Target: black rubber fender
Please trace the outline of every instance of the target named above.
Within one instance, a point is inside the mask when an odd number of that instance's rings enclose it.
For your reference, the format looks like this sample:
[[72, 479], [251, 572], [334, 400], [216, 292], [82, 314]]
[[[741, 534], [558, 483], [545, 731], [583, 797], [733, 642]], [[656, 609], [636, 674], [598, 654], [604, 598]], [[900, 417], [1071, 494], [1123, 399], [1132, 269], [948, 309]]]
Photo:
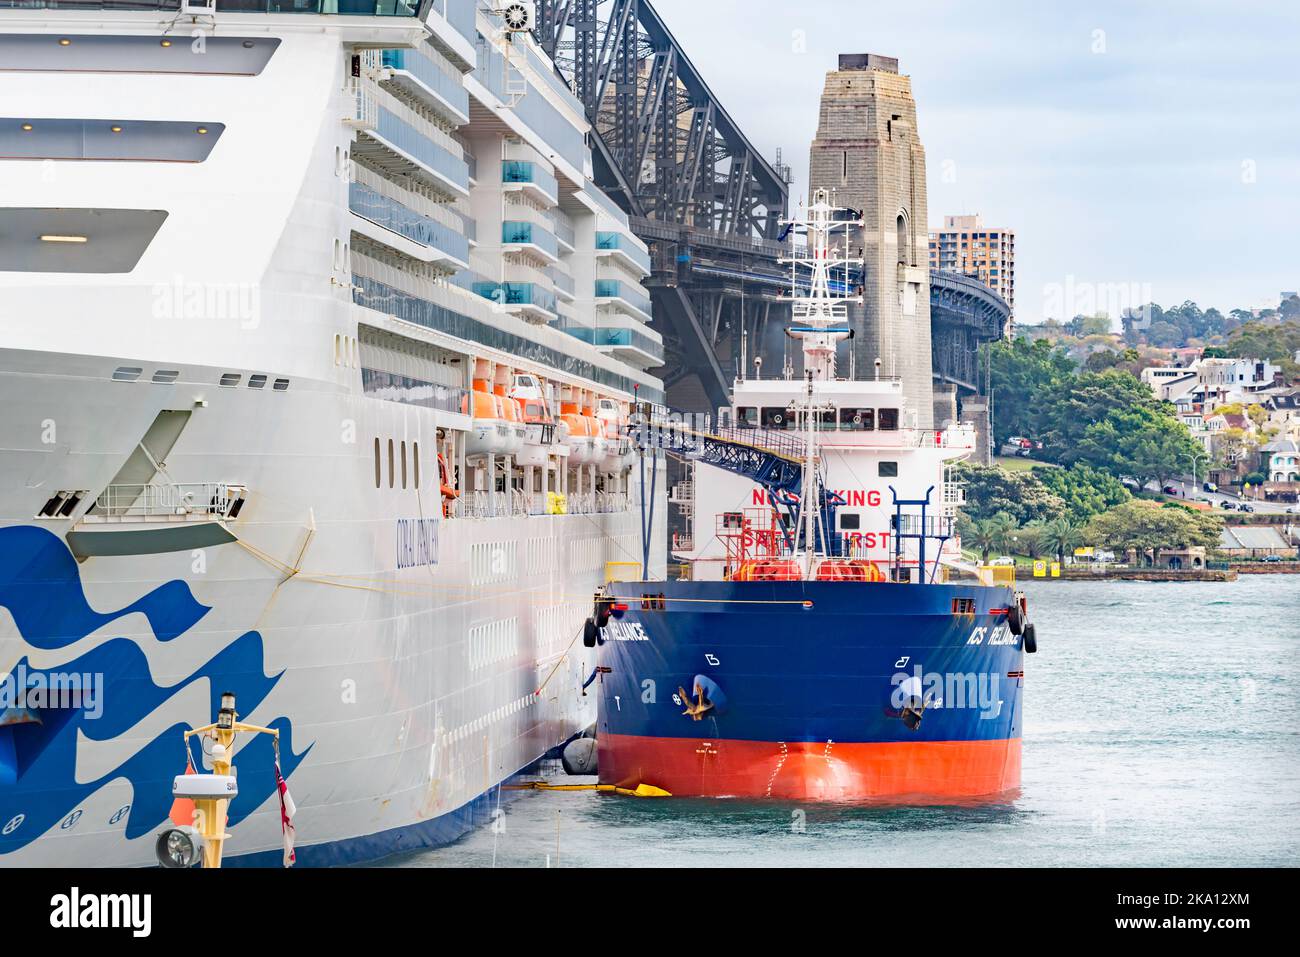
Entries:
[[1025, 625], [1022, 637], [1023, 648], [1026, 653], [1031, 654], [1036, 653], [1037, 649], [1036, 638], [1036, 629], [1034, 623], [1030, 623]]
[[599, 629], [594, 619], [590, 618], [584, 622], [583, 642], [584, 646], [589, 648], [597, 646], [599, 638]]
[[1017, 597], [1007, 609], [1006, 623], [1012, 635], [1022, 635], [1025, 629], [1024, 613], [1019, 599]]

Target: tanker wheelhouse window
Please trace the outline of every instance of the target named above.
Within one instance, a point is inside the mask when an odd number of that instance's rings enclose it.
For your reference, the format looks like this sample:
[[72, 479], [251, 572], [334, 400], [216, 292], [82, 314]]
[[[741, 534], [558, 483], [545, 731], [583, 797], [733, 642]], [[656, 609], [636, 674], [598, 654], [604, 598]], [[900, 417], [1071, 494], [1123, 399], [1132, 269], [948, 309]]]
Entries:
[[736, 417], [737, 426], [741, 428], [755, 428], [758, 424], [758, 409], [755, 407], [737, 407]]
[[778, 429], [786, 429], [793, 428], [793, 417], [787, 408], [781, 407], [775, 408], [763, 408], [761, 416], [763, 428]]
[[894, 461], [882, 461], [878, 463], [878, 473], [879, 477], [898, 477], [898, 463]]
[[840, 428], [848, 430], [872, 431], [875, 427], [875, 410], [870, 408], [844, 408], [839, 411]]
[[899, 429], [899, 410], [895, 408], [882, 408], [878, 410], [879, 420], [879, 428], [883, 431], [894, 431]]

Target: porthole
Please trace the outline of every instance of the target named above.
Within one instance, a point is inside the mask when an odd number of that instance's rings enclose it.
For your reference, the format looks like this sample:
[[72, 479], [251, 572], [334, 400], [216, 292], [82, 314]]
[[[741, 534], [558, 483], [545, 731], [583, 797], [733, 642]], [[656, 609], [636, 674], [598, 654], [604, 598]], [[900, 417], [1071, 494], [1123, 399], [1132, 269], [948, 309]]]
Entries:
[[232, 373], [223, 373], [220, 379], [220, 385], [224, 387], [234, 387], [238, 385], [242, 378], [242, 374]]
[[268, 377], [263, 374], [251, 375], [247, 384], [249, 388], [260, 389], [265, 387]]

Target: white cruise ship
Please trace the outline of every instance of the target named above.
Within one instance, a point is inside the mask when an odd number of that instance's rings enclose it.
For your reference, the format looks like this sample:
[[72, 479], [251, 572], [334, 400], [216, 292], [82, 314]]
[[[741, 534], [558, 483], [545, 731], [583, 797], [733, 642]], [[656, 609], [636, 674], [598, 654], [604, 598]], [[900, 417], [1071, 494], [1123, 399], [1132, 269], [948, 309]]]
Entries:
[[[477, 0], [0, 0], [0, 696], [0, 863], [8, 865], [138, 865], [154, 863], [154, 837], [169, 817], [172, 777], [186, 768], [183, 731], [212, 721], [222, 692], [235, 693], [241, 720], [280, 730], [280, 763], [295, 801], [299, 863], [345, 863], [452, 840], [492, 812], [501, 783], [593, 723], [596, 698], [583, 692], [596, 658], [577, 638], [607, 575], [662, 577], [665, 563], [664, 480], [630, 450], [623, 428], [632, 401], [662, 401], [662, 339], [649, 326], [649, 255], [615, 204], [594, 185], [584, 112], [529, 34]], [[282, 833], [270, 737], [240, 738], [226, 858], [279, 863]], [[649, 547], [643, 550], [643, 516], [653, 513]]]

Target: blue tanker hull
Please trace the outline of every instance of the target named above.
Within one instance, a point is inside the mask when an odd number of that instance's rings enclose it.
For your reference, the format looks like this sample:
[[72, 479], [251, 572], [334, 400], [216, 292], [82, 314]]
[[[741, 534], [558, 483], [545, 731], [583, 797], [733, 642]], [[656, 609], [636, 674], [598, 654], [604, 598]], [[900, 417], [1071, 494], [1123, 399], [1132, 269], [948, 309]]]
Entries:
[[601, 782], [627, 788], [649, 783], [673, 794], [839, 800], [887, 797], [966, 797], [1000, 793], [1019, 786], [1024, 640], [1009, 628], [1007, 611], [1015, 599], [1010, 588], [959, 584], [925, 586], [887, 583], [796, 581], [617, 583], [610, 590], [629, 609], [601, 630], [598, 743]]

